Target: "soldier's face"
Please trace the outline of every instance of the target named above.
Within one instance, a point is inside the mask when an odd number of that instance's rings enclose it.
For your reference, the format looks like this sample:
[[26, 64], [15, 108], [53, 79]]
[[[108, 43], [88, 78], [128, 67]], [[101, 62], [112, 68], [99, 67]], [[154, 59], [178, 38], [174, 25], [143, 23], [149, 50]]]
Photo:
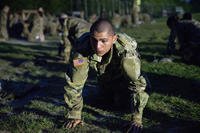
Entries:
[[104, 32], [95, 32], [91, 35], [90, 40], [90, 42], [93, 48], [98, 56], [102, 56], [106, 54], [112, 47], [117, 38], [117, 36], [116, 35], [112, 35], [106, 31]]

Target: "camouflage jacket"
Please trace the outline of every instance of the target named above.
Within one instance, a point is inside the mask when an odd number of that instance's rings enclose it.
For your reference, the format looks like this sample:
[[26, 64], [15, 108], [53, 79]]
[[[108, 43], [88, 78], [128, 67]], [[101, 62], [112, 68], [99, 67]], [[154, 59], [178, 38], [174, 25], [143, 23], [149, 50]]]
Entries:
[[69, 42], [68, 38], [72, 39], [73, 41], [77, 39], [84, 33], [89, 31], [91, 24], [86, 21], [82, 19], [74, 17], [68, 17], [66, 20], [65, 18], [64, 25], [62, 28], [62, 39], [64, 44], [70, 43]]
[[81, 118], [82, 102], [82, 98], [81, 94], [88, 75], [89, 68], [92, 68], [97, 71], [98, 78], [100, 82], [110, 88], [114, 84], [119, 83], [124, 86], [123, 81], [135, 92], [142, 91], [146, 88], [146, 80], [140, 75], [140, 71], [141, 67], [140, 60], [136, 51], [137, 44], [135, 40], [125, 34], [118, 34], [118, 38], [112, 49], [108, 53], [102, 57], [97, 56], [92, 49], [90, 45], [89, 39], [89, 35], [87, 34], [79, 39], [79, 43], [77, 51], [74, 55], [72, 62], [71, 60], [72, 69], [71, 73], [66, 74], [67, 85], [65, 87], [66, 93], [64, 97], [69, 109], [68, 112], [67, 118], [79, 119]]
[[43, 34], [44, 26], [44, 17], [42, 16], [37, 15], [39, 14], [35, 14], [33, 22], [33, 27], [31, 31], [33, 34], [33, 35], [37, 36], [38, 35]]

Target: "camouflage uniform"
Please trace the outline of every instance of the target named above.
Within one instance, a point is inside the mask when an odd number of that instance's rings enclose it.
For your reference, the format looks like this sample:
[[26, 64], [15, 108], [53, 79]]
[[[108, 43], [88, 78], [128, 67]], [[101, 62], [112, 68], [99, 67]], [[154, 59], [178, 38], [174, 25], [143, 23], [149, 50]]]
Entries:
[[35, 40], [43, 41], [45, 40], [44, 35], [44, 19], [43, 15], [41, 15], [38, 13], [36, 13], [34, 17], [32, 30], [31, 31], [29, 35], [28, 36], [28, 40], [31, 41], [37, 41]]
[[[64, 19], [64, 23], [62, 27], [60, 28], [62, 28], [62, 32], [61, 47], [64, 47], [64, 53], [65, 61], [67, 64], [70, 56], [70, 55], [72, 47], [75, 43], [78, 38], [84, 33], [89, 31], [91, 25], [86, 21], [82, 19], [74, 17], [66, 17], [68, 18]], [[61, 50], [62, 48], [59, 49], [59, 54], [61, 54]]]
[[147, 13], [142, 13], [139, 15], [139, 19], [144, 23], [150, 23], [151, 21], [151, 16]]
[[[136, 51], [137, 43], [131, 38], [125, 34], [118, 34], [118, 38], [116, 42], [113, 47], [107, 55], [106, 57], [101, 57], [97, 56], [91, 48], [89, 40], [89, 33], [80, 39], [80, 48], [77, 49], [78, 52], [74, 54], [73, 59], [72, 68], [71, 72], [66, 73], [66, 78], [67, 84], [65, 87], [66, 92], [64, 96], [68, 111], [67, 118], [72, 119], [81, 119], [81, 112], [83, 107], [82, 90], [86, 81], [88, 74], [89, 68], [93, 69], [97, 72], [98, 78], [99, 83], [101, 88], [105, 90], [110, 89], [113, 95], [118, 97], [114, 98], [123, 98], [118, 96], [121, 94], [129, 94], [128, 100], [131, 107], [133, 112], [133, 121], [138, 123], [142, 123], [142, 116], [143, 110], [148, 100], [148, 94], [144, 91], [146, 87], [146, 81], [144, 77], [140, 75], [141, 64]], [[118, 100], [115, 101], [118, 102]]]
[[132, 20], [131, 15], [127, 15], [129, 14], [122, 16], [122, 26], [127, 27], [127, 28], [131, 26], [132, 24]]
[[9, 36], [8, 37], [8, 32], [7, 27], [8, 29], [8, 22], [7, 24], [8, 20], [8, 15], [9, 7], [7, 6], [5, 6], [1, 12], [0, 21], [0, 38], [5, 39], [3, 40], [8, 40]]
[[200, 63], [199, 57], [200, 55], [197, 53], [199, 53], [200, 45], [200, 24], [198, 21], [192, 20], [181, 20], [183, 21], [179, 21], [175, 29], [172, 29], [169, 37], [168, 46], [169, 48], [174, 49], [175, 45], [175, 41], [176, 37], [177, 37], [180, 47], [179, 49], [180, 53], [185, 61], [189, 61], [196, 60], [199, 65]]
[[89, 23], [94, 23], [98, 18], [99, 17], [95, 14], [92, 14], [89, 18]]
[[121, 17], [118, 13], [114, 13], [114, 15], [112, 21], [113, 24], [116, 30], [120, 30], [119, 29], [121, 26]]
[[58, 30], [57, 32], [59, 24], [58, 18], [54, 15], [50, 15], [52, 14], [48, 13], [44, 20], [45, 20], [45, 33], [50, 34], [48, 35], [54, 36], [58, 35]]
[[[26, 39], [28, 39], [28, 37], [30, 37], [30, 33], [29, 29], [30, 23], [29, 25], [28, 21], [24, 21], [23, 24], [23, 30], [21, 36]], [[29, 39], [30, 39], [31, 38], [29, 38]]]
[[50, 35], [55, 36], [56, 36], [58, 32], [57, 31], [59, 24], [59, 23], [56, 17], [54, 17], [53, 20], [50, 21], [50, 32], [49, 30], [50, 34]]

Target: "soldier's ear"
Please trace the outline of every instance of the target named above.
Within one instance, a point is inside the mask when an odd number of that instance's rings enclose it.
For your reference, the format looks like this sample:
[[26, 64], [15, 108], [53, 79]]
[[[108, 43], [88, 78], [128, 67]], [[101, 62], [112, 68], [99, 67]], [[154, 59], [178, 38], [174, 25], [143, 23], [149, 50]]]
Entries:
[[113, 42], [114, 44], [117, 40], [117, 36], [116, 33], [113, 37]]

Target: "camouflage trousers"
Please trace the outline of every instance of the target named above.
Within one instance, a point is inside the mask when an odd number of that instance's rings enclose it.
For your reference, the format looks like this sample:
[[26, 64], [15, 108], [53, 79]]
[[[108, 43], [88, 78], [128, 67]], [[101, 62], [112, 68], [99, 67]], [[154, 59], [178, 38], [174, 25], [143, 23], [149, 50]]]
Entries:
[[45, 37], [43, 32], [41, 30], [40, 32], [35, 30], [31, 31], [28, 35], [28, 41], [35, 42], [33, 41], [37, 41], [44, 42], [45, 41]]
[[4, 40], [8, 40], [9, 36], [8, 37], [8, 32], [6, 27], [0, 27], [0, 39]]
[[[116, 106], [123, 108], [124, 106], [122, 105], [128, 106], [132, 113], [132, 121], [138, 123], [142, 123], [142, 119], [143, 111], [147, 103], [149, 95], [145, 92], [146, 85], [146, 81], [144, 77], [140, 76], [134, 83], [126, 80], [125, 78], [120, 78], [112, 82], [107, 83], [103, 82], [99, 78], [99, 84], [102, 100], [112, 99], [109, 106]], [[78, 79], [79, 84], [73, 84], [73, 82], [71, 82], [71, 77], [70, 79], [67, 73], [66, 75], [66, 79], [69, 85], [71, 86], [65, 86], [65, 90], [66, 92], [64, 95], [65, 101], [67, 105], [68, 113], [66, 116], [69, 119], [81, 119], [81, 111], [83, 107], [83, 101], [82, 94], [83, 84], [81, 83], [84, 83], [86, 79], [84, 76], [79, 76], [79, 81]], [[81, 71], [83, 72], [82, 74], [86, 71]], [[74, 75], [77, 76], [79, 75]]]
[[[108, 103], [120, 109], [121, 108], [128, 108], [132, 113], [132, 121], [142, 124], [142, 121], [143, 111], [147, 103], [149, 96], [145, 91], [146, 83], [146, 81], [143, 76], [140, 76], [138, 80], [139, 81], [128, 83], [129, 82], [122, 79], [113, 83], [110, 84], [106, 83], [107, 84], [102, 83], [102, 85], [100, 82], [100, 87], [102, 90], [102, 94], [104, 99], [107, 99]], [[109, 86], [109, 84], [111, 85], [113, 86]], [[128, 85], [125, 85], [126, 84]]]

